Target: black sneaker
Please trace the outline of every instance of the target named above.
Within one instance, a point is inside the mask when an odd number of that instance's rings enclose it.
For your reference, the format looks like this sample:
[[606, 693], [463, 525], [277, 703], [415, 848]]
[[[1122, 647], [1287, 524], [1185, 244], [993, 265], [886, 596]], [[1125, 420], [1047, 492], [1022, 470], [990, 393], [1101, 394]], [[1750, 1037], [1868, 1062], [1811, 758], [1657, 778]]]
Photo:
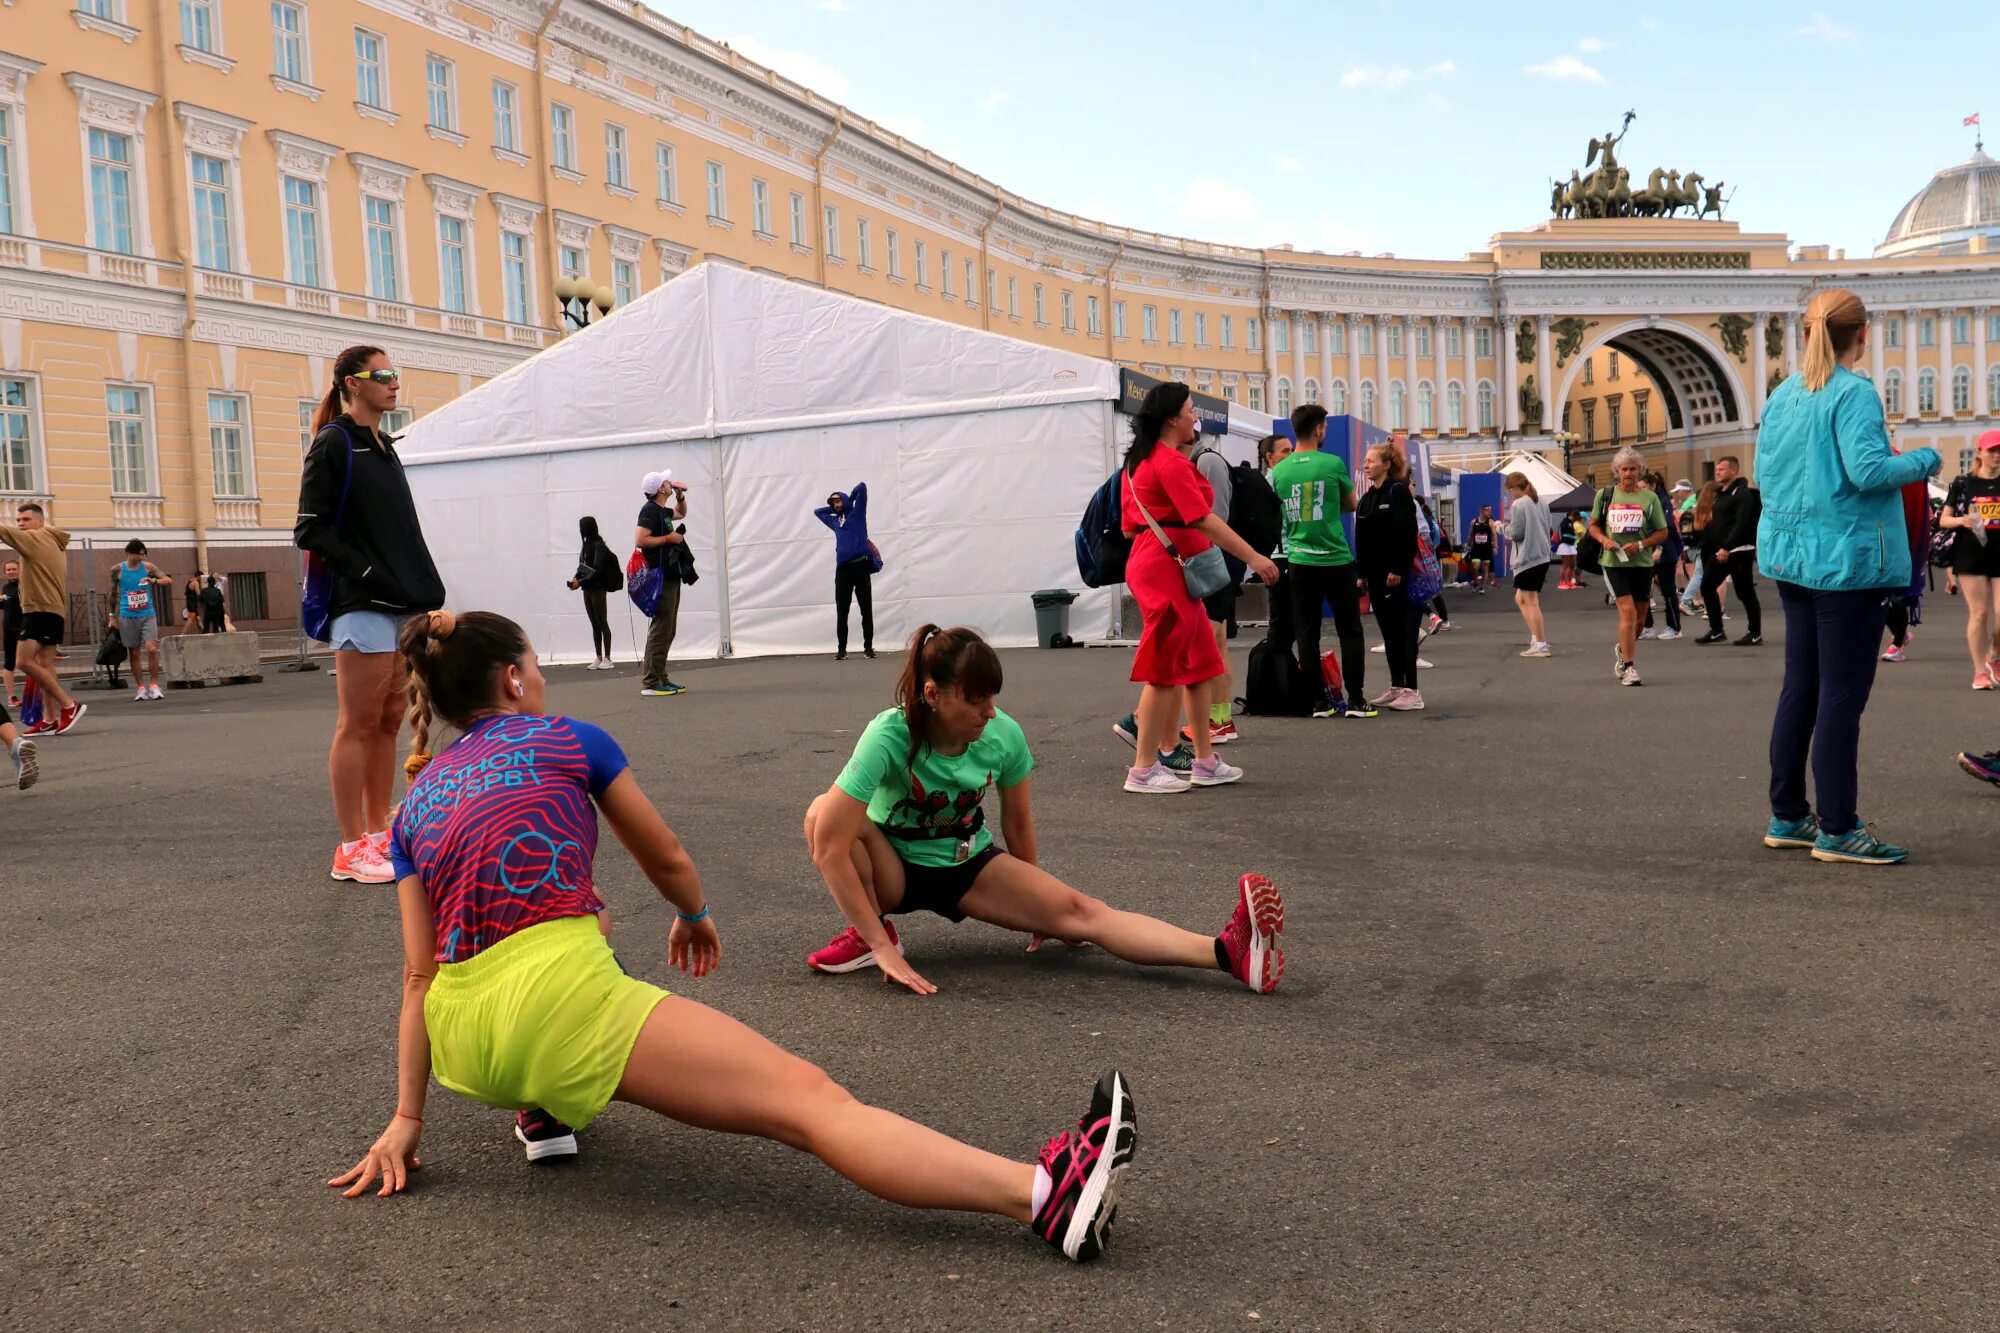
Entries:
[[524, 1145], [527, 1161], [534, 1162], [556, 1157], [577, 1156], [578, 1146], [575, 1131], [539, 1107], [516, 1113], [515, 1136]]
[[1753, 633], [1747, 633], [1734, 641], [1734, 646], [1760, 646], [1763, 641], [1760, 635]]
[[864, 649], [864, 655], [867, 659], [874, 660], [877, 656], [876, 650], [869, 646]]
[[1315, 718], [1337, 717], [1343, 714], [1345, 710], [1341, 701], [1335, 699], [1329, 691], [1322, 689], [1312, 706], [1311, 716]]
[[1136, 1120], [1130, 1092], [1117, 1070], [1105, 1073], [1095, 1085], [1089, 1109], [1074, 1130], [1065, 1130], [1051, 1139], [1040, 1153], [1038, 1165], [1050, 1181], [1049, 1192], [1030, 1223], [1036, 1234], [1072, 1261], [1087, 1262], [1100, 1256], [1108, 1244], [1110, 1227], [1115, 1219], [1121, 1178], [1136, 1150]]
[[848, 655], [846, 649], [837, 649], [834, 660], [837, 661], [844, 661]]
[[1726, 642], [1728, 638], [1726, 634], [1718, 629], [1711, 629], [1710, 631], [1694, 640], [1696, 644], [1705, 645]]

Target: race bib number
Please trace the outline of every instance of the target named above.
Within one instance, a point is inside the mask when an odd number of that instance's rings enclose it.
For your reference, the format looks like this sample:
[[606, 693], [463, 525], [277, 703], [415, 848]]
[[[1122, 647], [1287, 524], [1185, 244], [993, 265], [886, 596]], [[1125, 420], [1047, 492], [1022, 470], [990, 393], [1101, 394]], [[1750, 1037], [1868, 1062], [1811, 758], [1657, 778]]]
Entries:
[[150, 592], [143, 588], [129, 591], [125, 594], [125, 610], [128, 615], [144, 615], [152, 613], [152, 603]]
[[1644, 532], [1645, 510], [1644, 505], [1613, 503], [1608, 508], [1606, 530], [1613, 535], [1635, 536]]
[[1984, 527], [1990, 531], [2000, 530], [2000, 498], [1987, 498], [1973, 501], [1969, 513], [1983, 522]]

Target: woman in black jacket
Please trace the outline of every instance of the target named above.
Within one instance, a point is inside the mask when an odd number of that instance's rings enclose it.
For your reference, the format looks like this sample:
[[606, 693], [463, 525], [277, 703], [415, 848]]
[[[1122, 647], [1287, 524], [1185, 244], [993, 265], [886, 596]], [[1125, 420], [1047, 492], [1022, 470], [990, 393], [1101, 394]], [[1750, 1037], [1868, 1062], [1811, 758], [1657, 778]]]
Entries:
[[372, 346], [347, 347], [335, 360], [331, 385], [314, 416], [315, 435], [304, 464], [294, 543], [324, 560], [334, 575], [329, 640], [335, 651], [339, 715], [329, 753], [329, 777], [341, 840], [333, 858], [332, 879], [385, 884], [396, 878], [386, 855], [398, 733], [410, 705], [407, 671], [396, 645], [405, 618], [442, 607], [445, 589], [424, 539], [402, 463], [378, 423], [399, 402], [399, 375], [386, 354]]
[[1400, 711], [1421, 710], [1425, 704], [1417, 688], [1417, 644], [1422, 609], [1411, 604], [1403, 584], [1417, 555], [1417, 513], [1406, 460], [1394, 443], [1381, 443], [1368, 450], [1362, 468], [1370, 488], [1358, 499], [1355, 514], [1355, 544], [1358, 570], [1365, 583], [1383, 643], [1392, 688], [1369, 702], [1377, 707]]
[[568, 582], [569, 588], [581, 591], [592, 631], [594, 660], [587, 670], [613, 670], [611, 633], [607, 611], [607, 594], [621, 587], [622, 581], [615, 557], [601, 537], [595, 516], [583, 516], [578, 520], [582, 542], [575, 574]]

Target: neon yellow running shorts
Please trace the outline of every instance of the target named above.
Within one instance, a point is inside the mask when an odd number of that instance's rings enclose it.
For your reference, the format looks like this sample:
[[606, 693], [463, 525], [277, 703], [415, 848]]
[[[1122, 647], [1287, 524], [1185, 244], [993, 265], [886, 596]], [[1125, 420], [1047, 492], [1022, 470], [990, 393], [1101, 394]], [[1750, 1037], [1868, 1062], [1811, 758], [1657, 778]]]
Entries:
[[466, 961], [441, 964], [425, 999], [425, 1017], [435, 1078], [445, 1087], [496, 1107], [518, 1110], [540, 1107], [574, 1128], [582, 1128], [603, 1111], [613, 1098], [642, 1025], [668, 992], [624, 974], [592, 915], [546, 921], [510, 936]]

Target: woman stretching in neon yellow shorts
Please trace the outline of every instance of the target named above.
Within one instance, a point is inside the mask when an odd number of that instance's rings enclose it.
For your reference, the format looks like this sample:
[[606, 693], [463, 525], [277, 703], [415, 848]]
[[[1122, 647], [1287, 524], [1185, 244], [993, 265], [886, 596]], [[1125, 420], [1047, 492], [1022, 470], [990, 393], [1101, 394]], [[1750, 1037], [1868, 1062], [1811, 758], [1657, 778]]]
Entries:
[[[545, 683], [523, 630], [498, 614], [437, 612], [411, 617], [399, 640], [415, 681], [415, 774], [391, 836], [405, 945], [396, 1110], [379, 1139], [353, 1168], [327, 1182], [356, 1198], [379, 1178], [382, 1197], [404, 1189], [416, 1168], [429, 1074], [455, 1091], [505, 1109], [540, 1108], [572, 1126], [585, 1126], [613, 1100], [630, 1102], [698, 1127], [767, 1137], [808, 1151], [878, 1197], [909, 1206], [987, 1212], [1014, 1217], [1074, 1261], [1094, 1258], [1103, 1249], [1136, 1137], [1131, 1095], [1118, 1072], [1105, 1073], [1078, 1128], [1055, 1135], [1032, 1164], [1003, 1159], [856, 1100], [820, 1070], [723, 1014], [625, 975], [600, 930], [592, 873], [600, 809], [626, 850], [678, 913], [668, 938], [669, 963], [700, 978], [716, 967], [721, 947], [692, 859], [640, 790], [617, 743], [594, 725], [542, 713]], [[423, 753], [433, 716], [463, 733], [434, 761]]]

